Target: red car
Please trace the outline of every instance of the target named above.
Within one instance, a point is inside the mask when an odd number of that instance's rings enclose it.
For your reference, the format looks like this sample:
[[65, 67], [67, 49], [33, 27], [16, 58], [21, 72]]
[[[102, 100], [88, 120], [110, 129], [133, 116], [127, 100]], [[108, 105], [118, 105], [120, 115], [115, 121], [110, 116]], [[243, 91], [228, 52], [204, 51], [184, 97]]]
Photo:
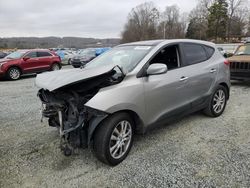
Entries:
[[60, 57], [53, 52], [49, 50], [44, 50], [37, 49], [33, 50], [19, 50], [12, 53], [5, 57], [4, 59], [0, 59], [0, 77], [7, 77], [8, 79], [15, 80], [19, 79], [22, 74], [33, 73], [38, 73], [46, 71], [52, 71], [61, 69], [61, 61]]

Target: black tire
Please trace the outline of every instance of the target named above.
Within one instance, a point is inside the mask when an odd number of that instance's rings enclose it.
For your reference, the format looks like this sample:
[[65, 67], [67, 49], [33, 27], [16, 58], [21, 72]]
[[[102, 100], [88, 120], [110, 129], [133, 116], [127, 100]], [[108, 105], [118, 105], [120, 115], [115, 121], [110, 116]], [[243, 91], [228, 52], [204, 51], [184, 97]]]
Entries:
[[21, 74], [21, 72], [19, 68], [15, 67], [11, 67], [7, 72], [7, 78], [11, 80], [18, 80], [20, 78]]
[[[130, 116], [126, 113], [119, 113], [113, 115], [109, 117], [100, 124], [98, 128], [95, 132], [94, 137], [93, 148], [96, 155], [99, 160], [109, 165], [114, 166], [122, 162], [127, 156], [132, 146], [134, 133], [134, 123]], [[117, 140], [110, 139], [112, 135], [113, 137], [116, 133], [115, 129], [118, 130], [122, 132], [121, 128], [120, 130], [119, 130], [119, 126], [121, 127], [122, 126], [122, 122], [128, 122], [127, 126], [128, 128], [130, 123], [130, 125], [131, 135], [127, 137], [129, 137], [130, 141], [124, 141], [123, 145], [122, 143], [121, 145], [118, 137], [117, 135]], [[118, 151], [122, 153], [121, 156], [117, 156], [117, 159], [113, 156], [118, 153]], [[117, 145], [113, 151], [113, 155], [111, 151], [113, 147], [114, 148], [115, 145]], [[123, 132], [125, 136], [125, 134], [127, 132]], [[128, 130], [127, 135], [129, 132]], [[124, 143], [127, 142], [127, 144]]]
[[58, 63], [54, 63], [51, 68], [51, 72], [52, 71], [60, 70], [61, 68], [61, 67]]
[[71, 60], [72, 59], [68, 59], [68, 65], [72, 64], [71, 63], [70, 64]]
[[[213, 117], [219, 117], [224, 111], [227, 104], [228, 94], [227, 90], [224, 86], [220, 85], [215, 89], [215, 90], [211, 96], [210, 97], [208, 106], [202, 111], [208, 116]], [[217, 111], [214, 109], [214, 107], [216, 104], [215, 100], [216, 96], [218, 93], [219, 92], [223, 92], [224, 94], [224, 99], [225, 97], [224, 101], [223, 99], [224, 103], [223, 107], [219, 108], [221, 109]]]

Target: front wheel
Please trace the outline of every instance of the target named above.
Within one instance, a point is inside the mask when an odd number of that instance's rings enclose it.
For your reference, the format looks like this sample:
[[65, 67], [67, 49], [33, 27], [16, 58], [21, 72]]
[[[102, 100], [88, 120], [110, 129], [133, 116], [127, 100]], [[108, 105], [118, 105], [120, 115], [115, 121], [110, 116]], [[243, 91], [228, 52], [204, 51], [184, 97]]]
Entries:
[[12, 67], [8, 70], [7, 75], [10, 80], [18, 80], [19, 79], [21, 75], [21, 71], [16, 67]]
[[213, 117], [217, 117], [221, 115], [224, 111], [227, 103], [227, 98], [228, 94], [226, 88], [224, 86], [220, 85], [219, 85], [214, 92], [210, 98], [209, 105], [204, 109], [204, 113], [209, 116]]
[[124, 160], [127, 156], [131, 148], [133, 140], [134, 132], [134, 123], [130, 116], [126, 113], [120, 113], [112, 116], [107, 119], [102, 123], [99, 126], [95, 133], [94, 138], [94, 151], [98, 159], [107, 164], [114, 166], [118, 164]]

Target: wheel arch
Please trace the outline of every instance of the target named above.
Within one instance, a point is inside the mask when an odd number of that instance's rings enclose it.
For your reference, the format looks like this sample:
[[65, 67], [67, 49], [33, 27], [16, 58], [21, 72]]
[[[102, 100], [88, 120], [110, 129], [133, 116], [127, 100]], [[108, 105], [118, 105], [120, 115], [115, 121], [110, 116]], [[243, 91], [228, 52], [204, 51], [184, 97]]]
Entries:
[[113, 116], [120, 113], [127, 113], [131, 117], [134, 122], [135, 127], [135, 132], [139, 134], [143, 134], [145, 132], [144, 127], [143, 121], [141, 119], [137, 113], [131, 110], [125, 109], [124, 110], [120, 110], [110, 114], [108, 114], [102, 118], [101, 119], [97, 119], [101, 117], [100, 116], [95, 119], [92, 123], [91, 121], [90, 126], [88, 132], [88, 145], [89, 145], [91, 140], [92, 140], [95, 133], [98, 128], [103, 121], [104, 121], [111, 116]]
[[230, 95], [230, 89], [228, 85], [228, 84], [225, 83], [225, 82], [221, 82], [223, 83], [218, 84], [226, 88], [227, 92], [227, 101], [229, 99]]
[[112, 115], [119, 113], [125, 113], [129, 114], [131, 118], [132, 118], [134, 122], [135, 128], [136, 133], [142, 133], [140, 134], [144, 133], [144, 126], [143, 122], [139, 116], [135, 111], [127, 109], [123, 110], [121, 110], [114, 113]]
[[53, 66], [53, 65], [57, 64], [60, 68], [61, 70], [62, 66], [61, 63], [57, 61], [53, 61], [51, 65], [51, 69]]
[[8, 72], [11, 68], [16, 68], [20, 70], [21, 74], [23, 74], [23, 71], [21, 67], [17, 65], [10, 65], [7, 69]]

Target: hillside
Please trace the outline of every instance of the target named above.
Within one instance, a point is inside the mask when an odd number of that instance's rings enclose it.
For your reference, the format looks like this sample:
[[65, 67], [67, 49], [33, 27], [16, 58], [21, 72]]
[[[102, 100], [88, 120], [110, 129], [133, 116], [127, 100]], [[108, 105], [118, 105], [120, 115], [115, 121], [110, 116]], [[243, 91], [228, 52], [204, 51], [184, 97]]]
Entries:
[[115, 38], [107, 39], [84, 38], [74, 37], [65, 37], [61, 38], [57, 37], [44, 37], [40, 38], [36, 37], [14, 37], [12, 38], [0, 38], [0, 48], [16, 48], [20, 49], [39, 48], [53, 48], [57, 47], [78, 48], [95, 47], [99, 46], [112, 47], [119, 44], [120, 43], [120, 39]]

